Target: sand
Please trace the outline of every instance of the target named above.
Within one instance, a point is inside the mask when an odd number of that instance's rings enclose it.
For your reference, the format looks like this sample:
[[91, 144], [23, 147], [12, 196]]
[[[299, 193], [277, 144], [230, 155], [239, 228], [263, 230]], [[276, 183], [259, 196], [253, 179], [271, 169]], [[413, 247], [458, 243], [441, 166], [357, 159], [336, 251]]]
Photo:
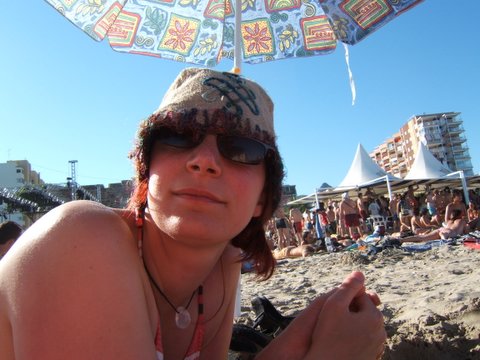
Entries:
[[320, 252], [305, 258], [281, 260], [273, 277], [266, 281], [260, 282], [250, 273], [242, 274], [242, 294], [241, 317], [236, 321], [251, 325], [255, 315], [249, 302], [257, 295], [265, 295], [283, 315], [295, 315], [312, 301], [317, 295], [326, 291], [339, 284], [343, 278], [353, 270], [362, 271], [366, 277], [367, 288], [377, 292], [382, 300], [381, 310], [384, 316], [388, 337], [386, 350], [382, 359], [480, 359], [480, 251], [467, 248], [462, 245], [444, 246], [420, 253], [407, 253], [398, 249], [387, 249], [369, 258], [357, 252], [346, 252], [332, 253]]

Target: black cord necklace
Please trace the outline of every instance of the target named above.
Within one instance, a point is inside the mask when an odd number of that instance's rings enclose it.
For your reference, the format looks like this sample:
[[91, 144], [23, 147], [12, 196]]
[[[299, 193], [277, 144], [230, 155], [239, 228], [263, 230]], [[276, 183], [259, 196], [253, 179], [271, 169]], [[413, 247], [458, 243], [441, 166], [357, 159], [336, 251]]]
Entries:
[[162, 296], [175, 312], [175, 322], [177, 327], [181, 329], [187, 328], [191, 322], [191, 316], [188, 309], [195, 294], [198, 290], [198, 316], [203, 318], [203, 286], [201, 285], [195, 290], [193, 292], [186, 307], [181, 306], [175, 307], [158, 285], [151, 274], [143, 258], [143, 238], [144, 208], [138, 208], [135, 213], [136, 217], [136, 222], [138, 242], [138, 250], [148, 276], [150, 280], [160, 294]]
[[165, 294], [160, 288], [149, 271], [145, 263], [144, 262], [144, 266], [150, 280], [153, 284], [159, 293], [166, 301], [175, 312], [175, 322], [177, 327], [181, 329], [185, 329], [190, 325], [191, 321], [191, 316], [188, 309], [197, 290], [200, 294], [202, 291], [202, 287], [200, 284], [199, 288], [194, 290], [186, 306], [186, 307], [181, 306], [177, 307], [171, 302]]

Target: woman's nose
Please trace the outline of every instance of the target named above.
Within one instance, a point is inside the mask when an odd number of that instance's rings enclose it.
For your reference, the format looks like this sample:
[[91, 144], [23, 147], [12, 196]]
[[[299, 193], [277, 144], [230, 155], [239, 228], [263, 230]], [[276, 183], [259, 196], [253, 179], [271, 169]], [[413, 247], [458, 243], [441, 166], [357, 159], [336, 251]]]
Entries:
[[220, 154], [217, 146], [216, 135], [207, 135], [203, 141], [198, 146], [193, 149], [191, 155], [186, 164], [188, 170], [193, 172], [210, 174], [217, 176], [221, 174], [221, 154]]

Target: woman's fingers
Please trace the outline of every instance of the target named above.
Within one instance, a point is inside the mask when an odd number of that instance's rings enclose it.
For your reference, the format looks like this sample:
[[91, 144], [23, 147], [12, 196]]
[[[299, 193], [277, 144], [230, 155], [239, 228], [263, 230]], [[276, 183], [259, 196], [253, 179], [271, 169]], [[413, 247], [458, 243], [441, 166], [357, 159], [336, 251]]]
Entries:
[[344, 307], [348, 309], [354, 298], [358, 297], [365, 293], [364, 279], [365, 281], [364, 275], [360, 272], [355, 271], [348, 275], [339, 287], [338, 287], [336, 292], [329, 298], [329, 302], [334, 302], [340, 307]]
[[366, 291], [366, 293], [374, 304], [376, 306], [377, 306], [381, 305], [381, 301], [377, 293], [369, 291]]

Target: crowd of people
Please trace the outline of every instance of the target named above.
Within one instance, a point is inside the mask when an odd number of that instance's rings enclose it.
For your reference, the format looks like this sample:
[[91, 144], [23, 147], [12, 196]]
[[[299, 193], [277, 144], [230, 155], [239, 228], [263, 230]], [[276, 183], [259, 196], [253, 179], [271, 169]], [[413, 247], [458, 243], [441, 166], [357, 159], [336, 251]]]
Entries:
[[[414, 241], [419, 241], [448, 236], [455, 236], [470, 231], [480, 229], [479, 209], [480, 205], [480, 189], [470, 189], [469, 194], [469, 201], [467, 207], [462, 190], [447, 187], [420, 190], [418, 186], [411, 185], [403, 192], [393, 193], [391, 200], [383, 195], [376, 195], [372, 188], [367, 188], [364, 192], [358, 191], [355, 199], [347, 192], [343, 193], [340, 200], [329, 200], [325, 202], [319, 202], [318, 206], [313, 209], [295, 207], [290, 209], [287, 217], [285, 210], [279, 208], [267, 226], [267, 233], [272, 247], [281, 249], [287, 246], [291, 247], [311, 244], [326, 237], [334, 236], [339, 243], [348, 245], [372, 233], [379, 222], [391, 233], [398, 233], [399, 237]], [[456, 224], [454, 231], [449, 228], [455, 220]], [[416, 235], [426, 235], [417, 239]]]

